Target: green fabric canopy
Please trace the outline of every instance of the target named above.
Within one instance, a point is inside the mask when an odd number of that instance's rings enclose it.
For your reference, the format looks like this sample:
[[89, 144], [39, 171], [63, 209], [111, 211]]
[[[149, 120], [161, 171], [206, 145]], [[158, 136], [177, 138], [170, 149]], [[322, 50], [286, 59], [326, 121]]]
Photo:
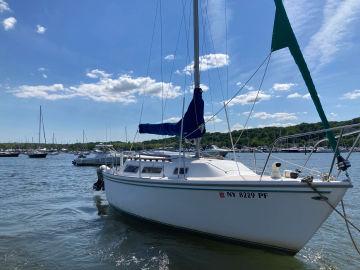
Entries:
[[[276, 11], [273, 30], [271, 50], [272, 52], [288, 47], [301, 73], [322, 122], [325, 129], [331, 128], [330, 126], [321, 104], [314, 84], [308, 68], [294, 33], [288, 18], [287, 14], [283, 5], [282, 0], [274, 0], [276, 7]], [[335, 152], [336, 146], [336, 140], [332, 131], [326, 133], [330, 144]]]

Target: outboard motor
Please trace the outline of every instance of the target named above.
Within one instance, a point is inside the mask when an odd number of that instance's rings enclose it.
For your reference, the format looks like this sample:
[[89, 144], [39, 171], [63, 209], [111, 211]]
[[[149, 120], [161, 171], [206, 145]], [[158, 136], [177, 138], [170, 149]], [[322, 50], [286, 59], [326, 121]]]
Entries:
[[98, 178], [97, 182], [93, 184], [93, 189], [97, 191], [104, 190], [103, 172], [104, 171], [110, 169], [110, 168], [105, 165], [101, 165], [97, 170], [97, 174]]

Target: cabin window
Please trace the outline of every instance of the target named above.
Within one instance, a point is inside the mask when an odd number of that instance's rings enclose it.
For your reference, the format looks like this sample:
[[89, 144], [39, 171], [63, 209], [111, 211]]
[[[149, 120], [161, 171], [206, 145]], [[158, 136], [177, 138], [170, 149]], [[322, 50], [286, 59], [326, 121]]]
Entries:
[[134, 173], [138, 172], [139, 168], [138, 166], [131, 165], [127, 165], [125, 169], [124, 168], [124, 172], [130, 173]]
[[162, 168], [160, 167], [143, 167], [142, 172], [143, 173], [158, 174], [162, 172]]
[[179, 168], [175, 168], [174, 170], [174, 174], [177, 174], [175, 175], [180, 174], [184, 174], [184, 171], [186, 175], [188, 172], [188, 168], [180, 168], [180, 171]]

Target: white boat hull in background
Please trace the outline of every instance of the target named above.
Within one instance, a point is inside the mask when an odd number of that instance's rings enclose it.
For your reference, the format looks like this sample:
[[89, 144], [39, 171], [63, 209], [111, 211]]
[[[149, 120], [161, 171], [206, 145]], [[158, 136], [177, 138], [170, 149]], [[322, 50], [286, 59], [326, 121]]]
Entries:
[[[235, 181], [231, 182], [221, 181], [160, 180], [142, 179], [117, 175], [109, 171], [104, 173], [105, 188], [107, 199], [112, 206], [122, 211], [145, 219], [180, 228], [247, 243], [278, 249], [293, 254], [297, 253], [308, 241], [330, 214], [332, 210], [325, 202], [319, 199], [319, 195], [304, 183], [285, 183], [270, 181]], [[341, 182], [331, 183], [321, 182], [314, 185], [328, 198], [328, 202], [335, 206], [343, 197], [347, 189], [352, 185], [348, 182]]]

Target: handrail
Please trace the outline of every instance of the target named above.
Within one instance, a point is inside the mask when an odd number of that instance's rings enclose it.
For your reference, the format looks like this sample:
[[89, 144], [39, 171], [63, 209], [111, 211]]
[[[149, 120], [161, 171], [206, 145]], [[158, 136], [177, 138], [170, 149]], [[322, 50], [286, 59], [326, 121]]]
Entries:
[[[326, 138], [319, 140], [313, 147], [313, 148], [305, 162], [303, 166], [304, 168], [307, 164], [307, 163], [311, 157], [314, 152], [320, 144], [326, 141], [328, 141], [328, 138]], [[343, 134], [342, 137], [345, 137], [357, 134], [360, 134], [360, 130], [355, 130], [357, 131], [353, 131], [348, 133]], [[339, 137], [339, 135], [335, 136], [336, 139], [340, 138]]]
[[[325, 133], [331, 131], [338, 130], [342, 130], [351, 128], [355, 128], [359, 127], [360, 129], [360, 123], [356, 123], [358, 124], [354, 124], [341, 126], [325, 129], [307, 132], [290, 135], [284, 136], [278, 137], [280, 138], [275, 139], [270, 149], [269, 153], [267, 157], [260, 176], [260, 180], [261, 180], [264, 174], [267, 165], [272, 154], [274, 150], [275, 146], [278, 142], [286, 139], [303, 137], [316, 134]], [[360, 130], [358, 130], [345, 134], [346, 136], [353, 135], [357, 133], [360, 133]], [[322, 142], [329, 139], [321, 139]], [[311, 153], [312, 154], [314, 150], [314, 148]], [[306, 166], [307, 162], [307, 160], [305, 164]], [[318, 144], [319, 143], [315, 144], [318, 145]]]

